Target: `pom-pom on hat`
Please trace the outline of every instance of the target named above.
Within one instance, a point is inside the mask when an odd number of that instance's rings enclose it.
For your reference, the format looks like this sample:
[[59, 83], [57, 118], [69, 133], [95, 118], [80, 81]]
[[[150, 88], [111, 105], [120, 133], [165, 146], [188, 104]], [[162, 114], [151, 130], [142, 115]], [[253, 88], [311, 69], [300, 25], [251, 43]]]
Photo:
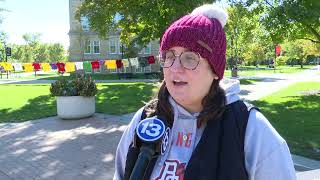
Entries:
[[226, 60], [226, 36], [223, 28], [227, 21], [228, 16], [225, 10], [219, 7], [214, 4], [207, 4], [197, 8], [190, 14], [184, 16], [173, 23], [170, 26], [165, 32], [162, 37], [160, 47], [160, 51], [170, 50], [169, 49], [175, 46], [180, 46], [199, 53], [201, 57], [207, 59], [212, 68], [214, 72], [219, 78], [219, 80], [223, 78]]

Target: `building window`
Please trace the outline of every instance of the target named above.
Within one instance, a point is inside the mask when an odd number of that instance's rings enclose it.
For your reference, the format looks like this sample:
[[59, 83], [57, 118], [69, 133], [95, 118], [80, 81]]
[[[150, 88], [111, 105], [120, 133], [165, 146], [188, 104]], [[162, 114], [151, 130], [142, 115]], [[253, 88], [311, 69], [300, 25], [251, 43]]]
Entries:
[[115, 39], [110, 39], [109, 42], [109, 53], [112, 54], [116, 54], [117, 52], [117, 41], [116, 43]]
[[144, 54], [151, 54], [151, 43], [148, 43], [146, 47], [144, 47]]
[[90, 40], [86, 40], [84, 45], [85, 49], [84, 53], [87, 54], [91, 54], [91, 44]]
[[100, 54], [100, 41], [93, 41], [93, 53], [96, 54]]
[[80, 19], [80, 23], [83, 31], [88, 32], [90, 30], [89, 21], [87, 17], [85, 16], [81, 16]]

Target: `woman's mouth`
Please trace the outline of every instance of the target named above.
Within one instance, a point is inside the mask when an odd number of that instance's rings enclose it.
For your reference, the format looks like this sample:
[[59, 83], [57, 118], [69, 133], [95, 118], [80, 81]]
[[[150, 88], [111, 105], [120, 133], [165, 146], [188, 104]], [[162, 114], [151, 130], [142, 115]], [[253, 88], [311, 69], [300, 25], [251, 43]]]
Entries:
[[182, 86], [187, 84], [187, 82], [179, 80], [173, 80], [173, 84], [176, 86]]

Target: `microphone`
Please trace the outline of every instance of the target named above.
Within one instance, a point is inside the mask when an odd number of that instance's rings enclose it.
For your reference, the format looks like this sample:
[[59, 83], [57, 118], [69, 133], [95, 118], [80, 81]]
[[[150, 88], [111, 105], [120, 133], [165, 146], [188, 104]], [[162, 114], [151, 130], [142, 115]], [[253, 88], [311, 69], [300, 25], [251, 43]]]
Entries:
[[129, 180], [142, 180], [143, 178], [149, 163], [156, 152], [159, 152], [159, 147], [160, 143], [163, 138], [164, 134], [167, 130], [165, 124], [159, 119], [155, 117], [150, 117], [152, 118], [147, 118], [139, 122], [139, 123], [136, 128], [136, 134], [139, 139], [140, 139], [141, 143], [140, 152], [131, 174]]

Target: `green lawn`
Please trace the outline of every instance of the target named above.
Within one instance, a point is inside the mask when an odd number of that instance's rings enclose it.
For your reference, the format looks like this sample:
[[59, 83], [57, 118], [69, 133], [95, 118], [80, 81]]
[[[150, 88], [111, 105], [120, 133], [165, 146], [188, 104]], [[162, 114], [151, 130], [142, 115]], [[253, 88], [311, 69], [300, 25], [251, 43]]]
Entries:
[[56, 110], [54, 98], [49, 96], [49, 85], [41, 84], [34, 85], [0, 85], [0, 122], [12, 121], [15, 120], [20, 121], [27, 120], [44, 117], [53, 116], [56, 114], [55, 110]]
[[[315, 66], [311, 65], [304, 65], [304, 67], [302, 68], [300, 68], [300, 64], [298, 67], [297, 65], [292, 67], [290, 66], [282, 66], [276, 67], [276, 69], [270, 69], [260, 66], [262, 67], [257, 68], [254, 66], [243, 66], [239, 67], [239, 70], [238, 75], [242, 77], [253, 77], [258, 75], [259, 74], [275, 74], [273, 73], [280, 74], [288, 74], [297, 73], [311, 68]], [[226, 70], [224, 75], [227, 77], [229, 77], [231, 76], [231, 72], [230, 70]]]
[[277, 130], [286, 140], [292, 153], [320, 160], [320, 95], [320, 82], [306, 82], [295, 84], [289, 87], [253, 103], [262, 110], [263, 113]]
[[[56, 105], [55, 98], [49, 95], [50, 84], [16, 85], [11, 85], [0, 85], [0, 122], [18, 122], [52, 116], [56, 116]], [[96, 112], [111, 114], [116, 114], [118, 115], [136, 111], [139, 108], [152, 97], [157, 88], [155, 85], [148, 83], [103, 83], [98, 85], [99, 92], [96, 97]]]

